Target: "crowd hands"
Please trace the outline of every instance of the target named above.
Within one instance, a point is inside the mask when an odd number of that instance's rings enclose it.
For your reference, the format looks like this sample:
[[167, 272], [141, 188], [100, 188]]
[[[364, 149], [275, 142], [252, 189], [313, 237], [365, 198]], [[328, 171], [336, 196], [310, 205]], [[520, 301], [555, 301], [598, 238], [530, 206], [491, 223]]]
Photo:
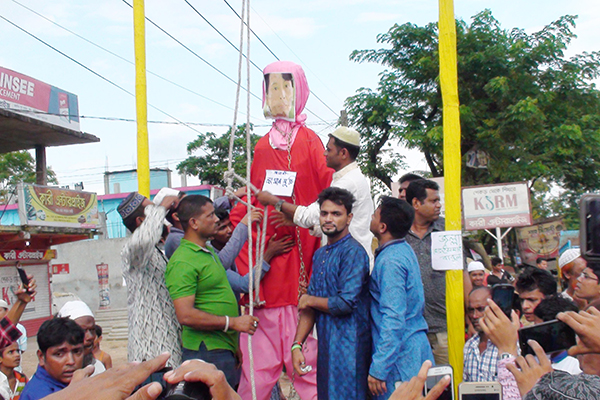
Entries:
[[[136, 389], [149, 378], [151, 374], [164, 368], [171, 354], [165, 353], [151, 360], [139, 363], [131, 363], [114, 368], [94, 377], [90, 377], [94, 370], [92, 365], [78, 371], [67, 388], [44, 398], [48, 400], [86, 400], [90, 399], [103, 400], [115, 400], [119, 399], [138, 400], [154, 400], [159, 398], [163, 392], [163, 385], [158, 382], [153, 382]], [[222, 371], [218, 370], [213, 364], [206, 363], [200, 360], [191, 360], [183, 362], [181, 366], [164, 374], [163, 378], [166, 383], [173, 385], [183, 381], [188, 382], [202, 382], [207, 386], [213, 399], [218, 400], [240, 400], [239, 395], [229, 386]]]

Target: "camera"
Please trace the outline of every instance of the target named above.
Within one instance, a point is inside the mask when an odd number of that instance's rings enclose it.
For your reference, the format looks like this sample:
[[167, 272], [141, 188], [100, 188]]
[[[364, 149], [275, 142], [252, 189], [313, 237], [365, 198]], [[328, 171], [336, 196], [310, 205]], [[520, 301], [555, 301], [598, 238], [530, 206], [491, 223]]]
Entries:
[[136, 391], [149, 383], [156, 382], [160, 383], [163, 389], [158, 399], [163, 400], [208, 400], [212, 399], [208, 386], [202, 382], [190, 382], [182, 381], [177, 384], [171, 384], [165, 381], [163, 377], [165, 373], [172, 370], [169, 366], [153, 373], [140, 385], [136, 389]]

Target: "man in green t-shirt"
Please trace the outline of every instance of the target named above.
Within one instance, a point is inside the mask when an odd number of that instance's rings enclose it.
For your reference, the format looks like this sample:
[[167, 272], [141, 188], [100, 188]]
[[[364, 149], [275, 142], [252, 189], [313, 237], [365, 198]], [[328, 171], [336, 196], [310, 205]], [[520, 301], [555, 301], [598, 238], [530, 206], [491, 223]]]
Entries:
[[235, 296], [227, 279], [226, 272], [214, 250], [206, 243], [215, 235], [217, 218], [211, 200], [203, 195], [190, 195], [181, 200], [178, 207], [179, 218], [185, 233], [180, 245], [171, 258], [167, 266], [165, 278], [170, 295], [173, 300], [178, 320], [182, 327], [183, 360], [200, 359], [214, 364], [225, 373], [228, 383], [235, 389], [239, 383], [241, 359], [239, 359], [239, 332], [254, 334], [258, 325], [258, 318], [249, 315], [239, 316], [238, 305]]

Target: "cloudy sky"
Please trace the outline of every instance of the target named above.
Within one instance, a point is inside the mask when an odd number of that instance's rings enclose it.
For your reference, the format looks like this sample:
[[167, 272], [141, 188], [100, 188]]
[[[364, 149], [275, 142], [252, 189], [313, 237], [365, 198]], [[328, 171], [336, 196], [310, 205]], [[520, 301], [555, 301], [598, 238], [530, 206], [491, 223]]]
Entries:
[[[190, 49], [186, 49], [150, 23], [146, 24], [149, 117], [151, 121], [174, 122], [166, 114], [196, 125], [149, 124], [151, 167], [174, 167], [187, 156], [186, 144], [205, 131], [222, 132], [223, 126], [232, 123], [236, 85], [230, 80], [237, 77], [238, 53], [221, 35], [237, 46], [239, 42], [239, 19], [229, 7], [228, 2], [239, 14], [242, 0], [146, 0], [146, 16]], [[359, 64], [349, 61], [348, 56], [355, 49], [377, 48], [376, 35], [386, 31], [395, 23], [427, 24], [438, 19], [438, 2], [430, 0], [306, 0], [294, 2], [283, 0], [251, 0], [251, 26], [270, 51], [253, 37], [251, 44], [251, 60], [261, 68], [275, 60], [272, 52], [280, 59], [293, 61], [303, 66], [313, 94], [307, 104], [308, 125], [323, 137], [332, 130], [345, 99], [361, 87], [375, 87], [382, 67], [372, 64]], [[100, 137], [101, 143], [47, 149], [48, 163], [57, 173], [61, 186], [83, 181], [86, 189], [103, 194], [103, 171], [135, 168], [136, 159], [136, 126], [134, 122], [97, 119], [104, 118], [135, 119], [135, 99], [131, 96], [46, 46], [0, 18], [0, 66], [14, 70], [78, 95], [80, 113], [82, 130]], [[0, 0], [0, 15], [131, 93], [135, 90], [133, 31], [131, 0]], [[600, 4], [597, 0], [548, 1], [487, 0], [456, 0], [455, 15], [465, 20], [488, 7], [506, 30], [517, 26], [532, 33], [565, 14], [578, 15], [576, 33], [579, 37], [571, 45], [568, 54], [599, 50]], [[250, 103], [251, 121], [257, 125], [255, 133], [265, 134], [268, 122], [262, 117], [260, 101], [253, 97]], [[251, 67], [251, 93], [261, 96], [261, 77], [257, 68]], [[424, 169], [425, 165], [419, 153], [406, 153], [410, 169]], [[179, 177], [173, 176], [173, 185], [179, 187]], [[245, 120], [245, 115], [238, 115], [238, 121]], [[245, 99], [240, 108], [246, 110]]]

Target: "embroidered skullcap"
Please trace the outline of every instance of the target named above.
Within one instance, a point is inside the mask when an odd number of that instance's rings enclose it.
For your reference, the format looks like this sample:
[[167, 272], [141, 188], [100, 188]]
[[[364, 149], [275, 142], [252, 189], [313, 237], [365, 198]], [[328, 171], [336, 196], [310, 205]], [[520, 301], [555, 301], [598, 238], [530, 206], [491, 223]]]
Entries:
[[523, 398], [525, 400], [567, 400], [573, 399], [584, 400], [600, 400], [600, 377], [586, 374], [572, 375], [563, 371], [553, 371], [542, 376], [536, 384]]
[[141, 205], [146, 198], [140, 194], [136, 192], [132, 192], [121, 202], [117, 209], [122, 218], [125, 219], [135, 212]]
[[360, 148], [360, 136], [359, 132], [351, 128], [346, 127], [342, 125], [329, 135], [330, 136], [334, 137], [343, 142]]
[[93, 318], [94, 316], [90, 308], [83, 301], [77, 300], [75, 301], [70, 301], [66, 302], [60, 310], [57, 315], [59, 317], [67, 317], [72, 320], [76, 320], [77, 318], [89, 316]]
[[485, 269], [484, 265], [481, 262], [477, 261], [473, 261], [469, 263], [467, 268], [469, 273], [471, 272], [478, 271], [484, 271]]
[[561, 269], [566, 265], [572, 262], [576, 259], [580, 257], [581, 253], [580, 254], [580, 249], [567, 249], [560, 257], [558, 262]]

